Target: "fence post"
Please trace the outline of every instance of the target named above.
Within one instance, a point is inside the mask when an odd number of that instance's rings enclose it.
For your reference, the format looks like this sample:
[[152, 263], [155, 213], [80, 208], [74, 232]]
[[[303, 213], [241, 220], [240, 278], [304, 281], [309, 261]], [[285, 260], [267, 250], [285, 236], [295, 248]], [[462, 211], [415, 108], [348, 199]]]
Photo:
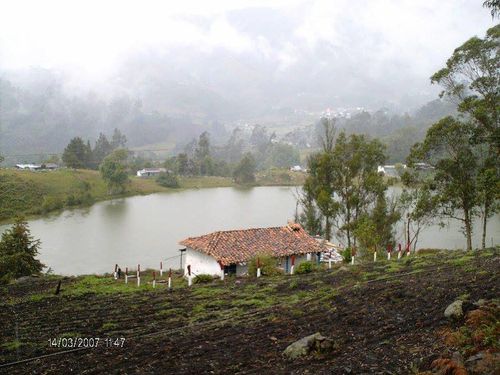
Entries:
[[156, 286], [156, 273], [157, 272], [153, 271], [153, 280], [152, 285], [154, 289]]
[[352, 247], [351, 252], [351, 265], [354, 265], [355, 261], [356, 250], [355, 247]]
[[163, 273], [162, 261], [161, 263], [160, 261], [160, 277], [162, 277]]
[[409, 240], [407, 243], [406, 254], [408, 256], [410, 256], [410, 250], [411, 248]]
[[128, 284], [128, 267], [126, 267], [125, 274], [125, 284]]
[[374, 253], [374, 262], [378, 261], [377, 260], [377, 251], [375, 248]]
[[291, 263], [290, 274], [292, 275], [294, 274], [295, 262], [295, 255], [292, 255], [291, 258]]
[[171, 290], [172, 286], [172, 271], [170, 267], [169, 271], [168, 280], [168, 289]]
[[260, 261], [258, 257], [256, 261], [257, 269], [257, 278], [259, 278], [261, 276]]
[[140, 264], [138, 264], [137, 273], [137, 285], [139, 288], [140, 284]]
[[191, 265], [187, 265], [188, 275], [188, 286], [191, 287], [192, 285], [191, 269]]
[[392, 246], [391, 244], [388, 244], [387, 249], [387, 258], [389, 262], [391, 258]]
[[398, 246], [398, 260], [401, 259], [401, 251], [402, 253], [401, 243], [399, 243]]
[[114, 272], [113, 276], [114, 274], [114, 278], [116, 281], [117, 277], [117, 272], [118, 266], [119, 265], [115, 264]]

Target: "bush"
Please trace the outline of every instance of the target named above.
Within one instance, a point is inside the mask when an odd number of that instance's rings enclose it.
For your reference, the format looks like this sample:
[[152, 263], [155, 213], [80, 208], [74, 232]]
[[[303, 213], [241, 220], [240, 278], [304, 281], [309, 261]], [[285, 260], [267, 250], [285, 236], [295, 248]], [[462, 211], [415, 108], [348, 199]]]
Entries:
[[178, 188], [179, 186], [179, 182], [177, 176], [171, 173], [162, 173], [157, 177], [156, 181], [159, 185], [164, 187], [171, 188]]
[[352, 258], [351, 253], [351, 249], [350, 247], [346, 247], [342, 252], [343, 261], [346, 263], [350, 263]]
[[257, 265], [257, 257], [259, 260], [261, 271], [261, 275], [266, 276], [274, 276], [279, 275], [284, 272], [277, 267], [277, 259], [268, 255], [258, 255], [250, 260], [248, 264], [248, 274], [253, 277], [256, 277]]
[[46, 213], [55, 210], [62, 209], [64, 205], [64, 201], [59, 198], [54, 196], [45, 196], [42, 203], [41, 212]]
[[314, 264], [310, 261], [306, 261], [301, 263], [300, 263], [297, 268], [296, 271], [297, 274], [304, 274], [312, 272], [316, 269], [315, 268]]
[[195, 284], [208, 283], [212, 282], [214, 278], [213, 277], [212, 275], [206, 274], [200, 274], [195, 277], [193, 281]]

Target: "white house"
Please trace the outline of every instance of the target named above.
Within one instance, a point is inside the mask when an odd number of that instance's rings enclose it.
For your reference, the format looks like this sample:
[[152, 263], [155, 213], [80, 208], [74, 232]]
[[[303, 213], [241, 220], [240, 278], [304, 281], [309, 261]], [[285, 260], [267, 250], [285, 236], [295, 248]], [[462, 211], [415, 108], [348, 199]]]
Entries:
[[138, 177], [152, 177], [157, 176], [161, 173], [165, 173], [167, 169], [163, 168], [145, 168], [143, 169], [136, 172], [138, 173], [136, 173]]
[[299, 165], [295, 165], [296, 166], [292, 166], [290, 169], [290, 171], [295, 172], [299, 172], [303, 171], [302, 167]]
[[307, 259], [319, 262], [322, 252], [326, 250], [324, 244], [308, 234], [299, 224], [291, 223], [282, 227], [256, 228], [239, 230], [219, 231], [197, 237], [190, 237], [179, 243], [186, 247], [184, 270], [187, 274], [187, 266], [191, 265], [191, 271], [194, 275], [201, 274], [220, 275], [223, 267], [226, 274], [243, 275], [247, 273], [247, 262], [259, 254], [270, 255], [277, 258], [277, 263], [283, 268], [286, 273], [290, 272], [291, 264], [293, 255], [296, 266]]
[[33, 171], [41, 169], [41, 165], [33, 164], [16, 164], [16, 168], [18, 169], [25, 170], [29, 170]]

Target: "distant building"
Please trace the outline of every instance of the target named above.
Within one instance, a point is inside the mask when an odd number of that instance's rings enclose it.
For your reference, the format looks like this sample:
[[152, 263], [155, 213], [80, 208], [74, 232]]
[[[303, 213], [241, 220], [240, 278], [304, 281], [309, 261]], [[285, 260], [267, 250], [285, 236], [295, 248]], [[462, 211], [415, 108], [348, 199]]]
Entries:
[[303, 171], [302, 167], [300, 165], [296, 165], [292, 167], [291, 166], [290, 171], [295, 172], [299, 172]]
[[25, 170], [29, 170], [33, 171], [42, 169], [41, 168], [41, 165], [35, 164], [16, 164], [16, 169]]
[[313, 260], [320, 261], [321, 253], [328, 250], [324, 244], [308, 234], [299, 224], [290, 223], [283, 227], [257, 228], [238, 230], [219, 231], [197, 237], [190, 237], [179, 243], [186, 247], [185, 274], [187, 270], [187, 265], [191, 265], [191, 272], [195, 274], [201, 274], [220, 275], [222, 266], [226, 274], [244, 275], [248, 272], [247, 263], [253, 258], [260, 254], [265, 254], [277, 258], [277, 263], [281, 265], [285, 272], [289, 273], [291, 266], [291, 257], [295, 256], [295, 266], [306, 260]]
[[[386, 165], [382, 166], [378, 166], [377, 171], [379, 173], [384, 175], [385, 176], [391, 177], [400, 178], [397, 169], [395, 165]], [[402, 167], [405, 168], [407, 167], [403, 163]]]
[[140, 177], [153, 177], [157, 176], [161, 173], [165, 173], [168, 171], [164, 168], [144, 168], [144, 169], [137, 171], [137, 176]]

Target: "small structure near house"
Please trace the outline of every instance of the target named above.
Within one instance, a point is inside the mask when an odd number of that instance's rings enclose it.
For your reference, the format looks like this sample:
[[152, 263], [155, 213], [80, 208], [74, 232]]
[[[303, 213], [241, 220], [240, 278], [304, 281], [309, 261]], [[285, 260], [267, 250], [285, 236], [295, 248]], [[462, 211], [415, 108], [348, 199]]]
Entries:
[[296, 166], [292, 166], [290, 169], [290, 171], [295, 172], [299, 172], [303, 171], [302, 167], [299, 165], [295, 165]]
[[136, 173], [138, 177], [155, 177], [159, 175], [160, 173], [164, 173], [168, 171], [164, 168], [145, 168], [143, 169], [136, 172], [138, 173]]
[[314, 260], [313, 257], [318, 261], [321, 254], [325, 250], [325, 246], [307, 233], [299, 224], [291, 223], [282, 227], [257, 228], [238, 230], [219, 231], [197, 237], [190, 237], [179, 243], [186, 247], [185, 274], [187, 265], [191, 265], [191, 271], [195, 274], [221, 275], [221, 267], [224, 267], [224, 274], [230, 274], [243, 275], [247, 273], [247, 262], [260, 254], [265, 254], [277, 258], [286, 273], [290, 273], [291, 263], [291, 257], [295, 256], [295, 266], [306, 260]]

